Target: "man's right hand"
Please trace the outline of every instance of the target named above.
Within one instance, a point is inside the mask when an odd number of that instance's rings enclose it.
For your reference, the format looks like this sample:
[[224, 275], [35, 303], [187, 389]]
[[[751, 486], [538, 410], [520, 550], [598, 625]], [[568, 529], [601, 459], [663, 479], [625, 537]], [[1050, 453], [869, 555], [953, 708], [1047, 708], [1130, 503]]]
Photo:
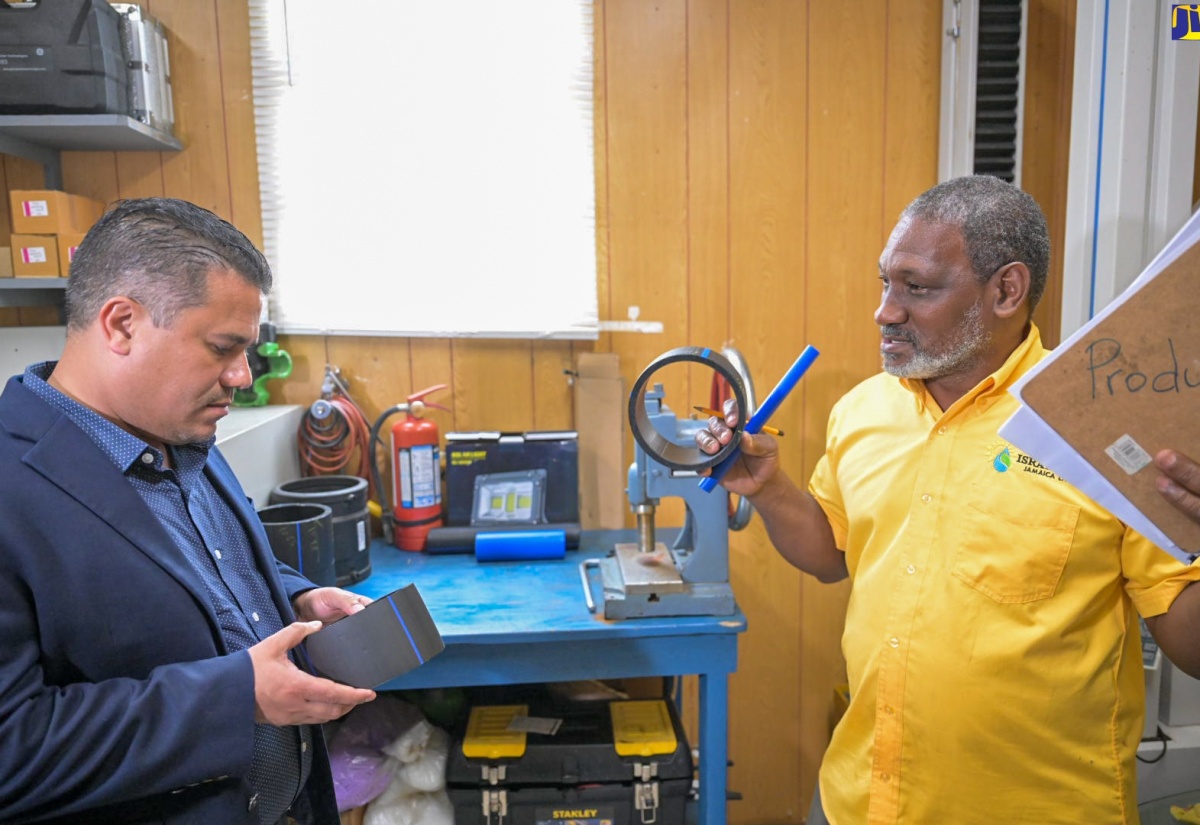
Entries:
[[253, 666], [256, 706], [255, 721], [280, 726], [323, 723], [341, 717], [357, 705], [373, 700], [377, 694], [371, 690], [351, 687], [306, 673], [298, 668], [288, 656], [288, 652], [299, 644], [309, 635], [321, 629], [321, 621], [293, 623], [248, 649]]
[[[778, 444], [772, 436], [764, 434], [751, 435], [743, 431], [739, 445], [740, 451], [737, 458], [724, 475], [720, 483], [732, 493], [750, 498], [761, 491], [764, 486], [780, 469]], [[699, 430], [694, 437], [699, 450], [713, 456], [729, 443], [739, 422], [739, 412], [736, 399], [727, 399], [724, 404], [724, 419], [714, 416], [709, 418], [706, 429]], [[708, 475], [710, 471], [701, 474]]]

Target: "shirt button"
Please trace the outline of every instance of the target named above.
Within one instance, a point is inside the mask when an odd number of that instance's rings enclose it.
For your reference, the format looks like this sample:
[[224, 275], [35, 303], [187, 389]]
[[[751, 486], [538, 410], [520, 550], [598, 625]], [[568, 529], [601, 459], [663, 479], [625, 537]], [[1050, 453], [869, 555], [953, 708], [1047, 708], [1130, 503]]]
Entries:
[[306, 741], [302, 741], [301, 744], [301, 752], [303, 753], [307, 752], [308, 746], [308, 742]]
[[932, 499], [932, 495], [926, 493], [921, 496], [921, 500], [926, 503], [929, 503]]
[[899, 639], [894, 636], [888, 640], [888, 644], [893, 648], [898, 648], [899, 644]]
[[947, 428], [943, 426], [938, 428], [937, 433], [940, 435], [945, 435], [947, 432]]
[[910, 575], [915, 574], [916, 570], [915, 566], [911, 564], [906, 566], [906, 572]]
[[154, 457], [152, 453], [146, 452], [141, 455], [140, 459], [143, 464], [149, 465], [154, 463]]
[[889, 716], [893, 716], [895, 712], [894, 708], [889, 705], [885, 705], [884, 710], [885, 714]]
[[880, 778], [884, 783], [889, 782], [891, 777], [889, 773], [884, 772], [880, 774]]
[[252, 812], [256, 811], [259, 803], [259, 793], [254, 793], [250, 798], [248, 804], [248, 811]]
[[219, 560], [222, 558], [222, 554], [220, 550], [215, 550], [214, 553], [215, 557]]
[[254, 621], [257, 622], [260, 620], [259, 614], [256, 612], [254, 612], [251, 614]]

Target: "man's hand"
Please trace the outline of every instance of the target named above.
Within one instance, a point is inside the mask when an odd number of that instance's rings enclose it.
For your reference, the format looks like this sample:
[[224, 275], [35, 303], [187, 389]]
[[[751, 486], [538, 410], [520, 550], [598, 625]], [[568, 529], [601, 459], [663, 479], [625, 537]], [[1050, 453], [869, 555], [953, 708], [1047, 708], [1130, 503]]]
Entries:
[[[734, 494], [751, 497], [761, 491], [764, 486], [779, 470], [778, 444], [773, 437], [765, 434], [750, 435], [743, 431], [739, 446], [741, 452], [720, 481], [721, 485]], [[733, 436], [733, 430], [739, 423], [739, 414], [736, 399], [728, 399], [724, 405], [724, 419], [712, 415], [708, 421], [708, 428], [697, 431], [695, 441], [700, 450], [712, 456], [729, 443]], [[702, 475], [711, 473], [707, 470]]]
[[287, 654], [309, 635], [321, 629], [320, 621], [294, 622], [248, 649], [253, 666], [256, 706], [255, 721], [280, 726], [306, 724], [320, 724], [343, 716], [354, 707], [375, 698], [375, 691], [351, 687], [308, 674], [296, 667]]
[[1165, 449], [1158, 452], [1154, 458], [1155, 465], [1163, 473], [1156, 480], [1156, 486], [1159, 492], [1179, 510], [1196, 522], [1200, 523], [1200, 464], [1173, 450]]
[[328, 624], [346, 616], [360, 612], [372, 599], [335, 587], [321, 587], [301, 593], [293, 599], [292, 606], [298, 620], [303, 622], [316, 621]]

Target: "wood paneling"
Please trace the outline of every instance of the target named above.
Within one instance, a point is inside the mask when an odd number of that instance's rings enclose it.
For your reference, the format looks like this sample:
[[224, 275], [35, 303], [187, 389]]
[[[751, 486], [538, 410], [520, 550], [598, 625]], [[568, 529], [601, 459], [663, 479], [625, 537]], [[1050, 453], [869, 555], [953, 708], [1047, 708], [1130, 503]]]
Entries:
[[[810, 339], [805, 309], [811, 271], [807, 267], [807, 221], [812, 215], [805, 193], [813, 172], [808, 160], [811, 143], [811, 5], [778, 0], [745, 2], [730, 2], [730, 138], [730, 274], [718, 292], [729, 295], [730, 338], [750, 366], [759, 399], [764, 397]], [[730, 785], [745, 797], [731, 810], [746, 822], [800, 822], [803, 816], [803, 708], [799, 702], [801, 577], [774, 553], [757, 518], [746, 530], [731, 537], [731, 578], [751, 631], [744, 636], [739, 669], [731, 683]], [[781, 408], [773, 421], [788, 434], [780, 441], [784, 464], [791, 472], [801, 473], [804, 436], [801, 425], [805, 387], [801, 385]]]
[[1030, 0], [1027, 35], [1026, 88], [1024, 107], [1024, 137], [1022, 149], [1022, 186], [1038, 201], [1046, 215], [1052, 246], [1049, 278], [1046, 290], [1034, 316], [1046, 345], [1052, 347], [1059, 343], [1061, 331], [1063, 250], [1064, 246], [1070, 141], [1070, 124], [1076, 4], [1073, 0]]
[[[878, 297], [877, 259], [895, 219], [910, 199], [935, 182], [942, 29], [940, 0], [870, 0], [859, 5], [818, 0], [595, 0], [595, 132], [598, 292], [601, 319], [625, 320], [631, 307], [665, 327], [662, 335], [604, 334], [595, 342], [281, 336], [295, 363], [292, 377], [271, 387], [275, 402], [307, 404], [318, 397], [326, 364], [338, 366], [370, 421], [413, 392], [441, 382], [450, 385], [430, 398], [450, 409], [429, 412], [442, 431], [479, 429], [561, 429], [575, 425], [568, 371], [581, 351], [617, 352], [627, 387], [658, 354], [681, 345], [734, 346], [747, 358], [761, 399], [807, 343], [823, 354], [777, 415], [785, 468], [805, 480], [821, 454], [828, 408], [847, 388], [878, 369], [877, 334], [871, 317]], [[749, 619], [730, 698], [730, 787], [744, 797], [728, 807], [734, 825], [802, 822], [829, 733], [833, 686], [844, 677], [839, 642], [848, 587], [820, 585], [779, 561], [757, 519], [730, 538], [731, 576], [739, 602]], [[261, 242], [246, 6], [232, 0], [152, 0], [148, 8], [169, 30], [180, 153], [65, 153], [63, 162], [65, 187], [102, 200], [163, 195], [187, 198], [212, 209]], [[1052, 284], [1038, 316], [1047, 340], [1056, 340], [1069, 121], [1074, 12], [1073, 0], [1031, 0], [1023, 184], [1046, 208], [1056, 248]], [[0, 165], [4, 189], [43, 187], [41, 168], [7, 156]], [[707, 402], [708, 376], [687, 375], [681, 405]], [[0, 310], [0, 324], [44, 322], [45, 309]], [[676, 502], [663, 502], [660, 525], [677, 524], [682, 514]], [[694, 736], [695, 681], [685, 680], [689, 727]], [[0, 246], [8, 239], [7, 203], [0, 206]]]

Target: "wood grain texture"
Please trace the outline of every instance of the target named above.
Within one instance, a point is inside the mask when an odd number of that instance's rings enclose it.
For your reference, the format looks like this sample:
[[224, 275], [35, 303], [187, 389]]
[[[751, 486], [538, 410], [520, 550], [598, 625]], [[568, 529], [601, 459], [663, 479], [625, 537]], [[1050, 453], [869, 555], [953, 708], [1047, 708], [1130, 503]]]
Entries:
[[226, 219], [230, 218], [232, 201], [229, 184], [225, 102], [222, 91], [222, 54], [217, 33], [217, 0], [155, 0], [151, 12], [173, 36], [169, 41], [175, 116], [175, 134], [186, 147], [186, 151], [161, 153], [164, 194], [170, 197], [185, 197]]
[[1070, 138], [1070, 125], [1076, 5], [1072, 0], [1030, 0], [1027, 37], [1026, 78], [1022, 156], [1022, 186], [1041, 206], [1046, 216], [1051, 242], [1050, 272], [1045, 292], [1034, 316], [1046, 346], [1053, 347], [1059, 343], [1061, 336], [1063, 254], [1065, 235]]
[[[729, 303], [730, 337], [751, 368], [758, 398], [763, 399], [808, 341], [805, 307], [811, 272], [806, 267], [806, 225], [812, 216], [805, 196], [812, 168], [806, 157], [811, 136], [808, 102], [812, 92], [809, 60], [811, 5], [778, 0], [730, 3], [729, 41], [730, 263]], [[748, 632], [742, 642], [739, 670], [731, 684], [730, 786], [743, 793], [743, 800], [730, 810], [735, 822], [801, 822], [804, 816], [800, 672], [800, 575], [773, 551], [757, 518], [748, 529], [731, 537], [731, 579], [750, 628], [762, 628], [764, 632]], [[788, 434], [780, 443], [784, 466], [795, 475], [801, 471], [803, 440], [800, 422], [804, 386], [800, 386], [771, 420]], [[771, 742], [769, 750], [756, 743]]]

